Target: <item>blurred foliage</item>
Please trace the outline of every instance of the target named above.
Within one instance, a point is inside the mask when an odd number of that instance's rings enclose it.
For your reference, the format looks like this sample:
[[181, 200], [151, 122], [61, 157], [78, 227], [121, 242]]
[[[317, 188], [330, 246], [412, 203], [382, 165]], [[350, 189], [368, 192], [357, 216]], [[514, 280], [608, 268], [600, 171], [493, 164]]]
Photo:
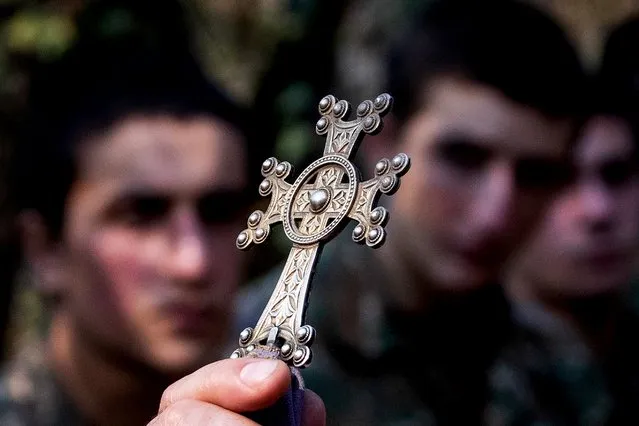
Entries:
[[[334, 82], [322, 84], [328, 89], [342, 89], [347, 97], [360, 96], [363, 87], [374, 92], [380, 83], [376, 63], [387, 38], [410, 15], [412, 10], [428, 0], [348, 0], [339, 1], [323, 0], [182, 0], [194, 45], [211, 77], [219, 81], [232, 95], [245, 104], [258, 102], [264, 79], [277, 60], [287, 59], [289, 63], [279, 69], [299, 69], [311, 74], [310, 80], [289, 71], [290, 84], [280, 84], [279, 93], [269, 93], [271, 106], [280, 110], [279, 129], [274, 136], [278, 141], [276, 154], [285, 156], [292, 161], [301, 161], [312, 147], [312, 127], [300, 120], [323, 94], [317, 93], [319, 76], [313, 76], [311, 67], [314, 63], [331, 62], [331, 49], [336, 51], [339, 73]], [[23, 109], [30, 69], [34, 63], [55, 58], [78, 36], [77, 15], [93, 2], [89, 0], [0, 0], [0, 123], [13, 122]], [[556, 14], [581, 44], [587, 58], [596, 56], [597, 43], [606, 27], [639, 8], [639, 2], [631, 0], [532, 0]], [[105, 36], [134, 30], [141, 25], [126, 10], [126, 2], [115, 1], [111, 9], [103, 7], [101, 16], [93, 16], [91, 25]], [[299, 63], [313, 58], [314, 54], [277, 56], [294, 44], [305, 45], [311, 51], [323, 43], [329, 48], [316, 53], [314, 60], [306, 67]], [[152, 2], [141, 2], [150, 12], [157, 8]], [[165, 22], [156, 19], [155, 23], [168, 29], [169, 16]], [[340, 43], [331, 38], [331, 27], [335, 31]]]
[[[253, 101], [261, 77], [270, 65], [279, 43], [301, 41], [306, 36], [305, 31], [316, 9], [317, 0], [186, 0], [181, 2], [187, 13], [186, 18], [199, 53], [211, 76], [220, 81], [238, 100], [248, 104]], [[0, 0], [0, 93], [3, 97], [2, 110], [15, 114], [22, 107], [27, 88], [29, 72], [34, 63], [53, 59], [63, 52], [78, 35], [77, 17], [86, 7], [99, 2], [84, 0], [31, 1], [27, 0]], [[127, 7], [126, 2], [114, 1], [111, 6], [97, 7], [98, 13], [89, 16], [90, 24], [85, 26], [84, 31], [92, 30], [106, 37], [129, 31], [139, 31], [144, 20], [154, 26], [153, 31], [170, 31], [172, 16], [157, 17], [141, 17], [138, 6]], [[152, 2], [146, 2], [149, 13], [158, 8]], [[139, 2], [127, 2], [132, 5]]]
[[[279, 47], [286, 43], [305, 42], [322, 26], [313, 25], [313, 20], [319, 17], [325, 21], [332, 13], [338, 17], [346, 11], [348, 24], [341, 27], [339, 35], [346, 41], [362, 39], [360, 46], [365, 50], [381, 43], [390, 30], [383, 25], [401, 26], [404, 15], [397, 15], [397, 4], [404, 3], [409, 15], [412, 8], [424, 1], [416, 0], [391, 1], [387, 0], [356, 1], [284, 0], [182, 0], [198, 51], [211, 76], [219, 80], [236, 97], [247, 104], [255, 101], [261, 79], [273, 63]], [[38, 61], [52, 59], [61, 53], [77, 35], [76, 17], [91, 0], [60, 0], [52, 1], [20, 0], [0, 0], [0, 81], [1, 111], [15, 114], [23, 104], [30, 64]], [[639, 9], [639, 2], [632, 0], [533, 0], [539, 4], [548, 8], [560, 18], [580, 42], [588, 57], [596, 56], [597, 41], [601, 39], [601, 32], [624, 16]], [[122, 32], [137, 24], [122, 9], [123, 2], [94, 23], [104, 34]], [[293, 110], [299, 110], [316, 99], [309, 99], [312, 94], [304, 85], [294, 84], [289, 91], [285, 90], [278, 102], [283, 102]], [[282, 134], [284, 143], [296, 158], [299, 154], [291, 142], [291, 135], [298, 134], [294, 124]], [[321, 8], [330, 9], [328, 13], [322, 12]], [[292, 62], [302, 59], [293, 57]]]
[[6, 51], [24, 54], [34, 54], [47, 59], [54, 57], [61, 53], [74, 37], [74, 28], [73, 23], [68, 16], [57, 14], [47, 14], [40, 10], [27, 10], [19, 12], [7, 22], [5, 30]]
[[601, 54], [602, 43], [607, 32], [615, 25], [626, 18], [639, 12], [639, 1], [635, 0], [532, 0], [548, 10], [562, 23], [578, 45], [585, 65], [593, 68], [596, 67]]

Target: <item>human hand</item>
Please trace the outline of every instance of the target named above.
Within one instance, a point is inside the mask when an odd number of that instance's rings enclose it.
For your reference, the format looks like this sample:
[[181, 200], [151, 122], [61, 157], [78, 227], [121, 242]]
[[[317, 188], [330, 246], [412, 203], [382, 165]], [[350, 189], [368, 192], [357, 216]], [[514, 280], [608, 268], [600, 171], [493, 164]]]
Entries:
[[[179, 425], [202, 426], [220, 425], [233, 426], [254, 426], [258, 424], [241, 414], [264, 409], [269, 407], [285, 394], [291, 383], [291, 372], [284, 362], [251, 358], [221, 360], [208, 365], [185, 377], [168, 387], [162, 396], [158, 416], [150, 422], [147, 426], [175, 426]], [[310, 390], [304, 390], [304, 399], [303, 426], [325, 426], [325, 409], [322, 400]]]

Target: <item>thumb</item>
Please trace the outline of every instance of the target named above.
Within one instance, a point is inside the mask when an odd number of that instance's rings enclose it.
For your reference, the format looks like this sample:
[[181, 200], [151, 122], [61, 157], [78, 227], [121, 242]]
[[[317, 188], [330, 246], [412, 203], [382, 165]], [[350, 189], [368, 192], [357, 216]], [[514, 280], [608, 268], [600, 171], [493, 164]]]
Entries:
[[165, 390], [160, 403], [160, 413], [169, 406], [181, 400], [196, 400], [216, 405], [234, 412], [243, 412], [259, 410], [274, 404], [286, 391], [290, 383], [290, 370], [283, 361], [249, 358], [227, 359], [215, 362], [202, 368], [174, 383]]

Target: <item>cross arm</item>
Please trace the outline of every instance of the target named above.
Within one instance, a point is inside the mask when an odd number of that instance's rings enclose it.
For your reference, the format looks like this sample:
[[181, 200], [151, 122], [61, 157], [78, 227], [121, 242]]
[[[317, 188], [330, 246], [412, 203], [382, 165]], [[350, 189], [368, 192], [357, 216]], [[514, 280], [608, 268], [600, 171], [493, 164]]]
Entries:
[[353, 240], [358, 243], [365, 244], [370, 247], [377, 248], [384, 244], [386, 232], [384, 228], [388, 220], [388, 211], [382, 206], [375, 207], [381, 194], [392, 195], [400, 188], [400, 178], [410, 169], [410, 159], [405, 153], [399, 153], [391, 160], [384, 158], [375, 165], [375, 177], [364, 182], [359, 185], [355, 203], [347, 215], [358, 222], [353, 231]]
[[271, 199], [268, 207], [265, 211], [257, 210], [251, 213], [247, 221], [247, 227], [237, 236], [236, 245], [241, 250], [248, 250], [252, 244], [259, 244], [265, 241], [268, 237], [271, 225], [282, 221], [288, 195], [291, 185], [284, 180], [292, 173], [292, 168], [291, 164], [285, 161], [280, 163], [276, 158], [272, 157], [263, 162], [261, 170], [262, 174], [265, 178], [259, 186], [259, 191], [260, 195], [265, 196], [271, 194]]

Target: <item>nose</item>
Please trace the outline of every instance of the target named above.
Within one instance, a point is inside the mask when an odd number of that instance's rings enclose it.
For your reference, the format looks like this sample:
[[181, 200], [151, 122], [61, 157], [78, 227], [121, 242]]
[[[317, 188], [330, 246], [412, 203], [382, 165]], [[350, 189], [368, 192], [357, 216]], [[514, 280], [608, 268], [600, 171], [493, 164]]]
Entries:
[[172, 224], [170, 254], [168, 257], [166, 266], [168, 270], [169, 275], [174, 279], [186, 282], [197, 282], [203, 277], [206, 271], [207, 263], [207, 254], [208, 238], [205, 227], [202, 224], [197, 214], [189, 209], [185, 208], [177, 211]]
[[485, 237], [494, 237], [506, 231], [510, 220], [512, 220], [512, 207], [514, 192], [514, 178], [511, 169], [507, 163], [503, 162], [498, 162], [487, 169], [486, 173], [482, 178], [470, 215], [475, 226], [475, 231]]
[[601, 182], [592, 182], [584, 184], [579, 192], [579, 196], [580, 216], [585, 225], [593, 232], [604, 232], [609, 229], [612, 223], [613, 211], [613, 198], [608, 188]]

